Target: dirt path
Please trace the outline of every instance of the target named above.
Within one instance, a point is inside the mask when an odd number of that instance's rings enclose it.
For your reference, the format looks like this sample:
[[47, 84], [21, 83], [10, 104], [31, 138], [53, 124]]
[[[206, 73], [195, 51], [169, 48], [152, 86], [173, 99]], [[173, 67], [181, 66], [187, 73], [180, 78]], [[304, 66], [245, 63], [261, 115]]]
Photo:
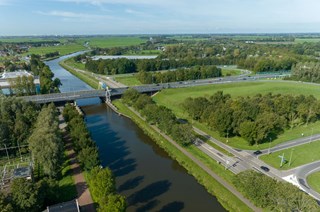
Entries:
[[90, 192], [89, 190], [80, 166], [76, 158], [76, 155], [73, 148], [72, 142], [70, 138], [65, 132], [66, 123], [64, 121], [62, 115], [60, 115], [59, 118], [59, 122], [60, 122], [59, 126], [63, 133], [65, 134], [64, 138], [66, 143], [67, 158], [69, 159], [70, 167], [73, 177], [75, 185], [76, 185], [77, 195], [78, 202], [81, 209], [81, 211], [88, 212], [96, 212], [93, 201], [91, 197]]

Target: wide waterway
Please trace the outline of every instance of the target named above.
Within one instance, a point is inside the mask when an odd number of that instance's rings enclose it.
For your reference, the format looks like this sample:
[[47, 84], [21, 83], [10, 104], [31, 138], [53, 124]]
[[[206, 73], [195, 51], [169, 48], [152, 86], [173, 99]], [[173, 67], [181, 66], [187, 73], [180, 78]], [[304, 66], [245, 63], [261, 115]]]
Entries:
[[[117, 191], [127, 197], [128, 206], [127, 211], [213, 211], [218, 212], [226, 210], [218, 203], [215, 197], [211, 195], [182, 167], [175, 161], [170, 158], [167, 153], [160, 148], [133, 122], [129, 119], [116, 114], [104, 104], [100, 104], [97, 99], [81, 101], [84, 104], [97, 103], [82, 107], [86, 115], [86, 124], [91, 133], [93, 139], [99, 148], [99, 153], [102, 165], [110, 167], [116, 177]], [[59, 62], [67, 56], [47, 62], [46, 63], [60, 80], [63, 84], [60, 90], [64, 92], [90, 89], [90, 87], [58, 65]]]

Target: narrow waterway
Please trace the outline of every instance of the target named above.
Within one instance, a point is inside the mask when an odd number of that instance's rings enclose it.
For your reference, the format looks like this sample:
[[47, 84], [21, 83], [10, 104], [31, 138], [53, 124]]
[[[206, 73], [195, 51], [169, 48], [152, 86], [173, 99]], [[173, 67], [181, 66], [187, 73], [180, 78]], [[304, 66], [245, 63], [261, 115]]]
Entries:
[[[97, 144], [101, 161], [103, 166], [107, 166], [111, 168], [116, 178], [117, 188], [119, 192], [127, 197], [128, 205], [127, 211], [214, 211], [216, 212], [225, 211], [215, 198], [206, 191], [193, 177], [188, 174], [186, 170], [173, 160], [147, 136], [143, 132], [136, 124], [129, 119], [118, 115], [112, 111], [104, 104], [97, 103], [97, 99], [82, 101], [82, 104], [95, 102], [98, 104], [84, 106], [82, 107], [86, 115], [86, 120], [87, 126], [91, 133], [93, 139]], [[61, 90], [62, 92], [88, 89], [88, 86], [83, 82], [79, 80], [58, 65], [62, 58], [47, 62], [55, 76], [60, 78], [63, 84]]]

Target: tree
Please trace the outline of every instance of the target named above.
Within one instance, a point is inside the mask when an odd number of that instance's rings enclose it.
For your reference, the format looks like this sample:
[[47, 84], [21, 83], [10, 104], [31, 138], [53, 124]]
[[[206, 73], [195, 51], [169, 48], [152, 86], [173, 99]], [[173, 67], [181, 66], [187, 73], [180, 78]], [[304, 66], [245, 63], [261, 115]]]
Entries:
[[1, 212], [11, 212], [13, 211], [13, 207], [10, 201], [6, 195], [5, 197], [5, 194], [1, 192], [0, 193], [0, 204]]
[[28, 140], [33, 159], [43, 168], [44, 173], [52, 177], [57, 176], [62, 160], [63, 146], [57, 120], [57, 115], [55, 110], [54, 105], [49, 105], [48, 107], [44, 107], [41, 111], [36, 122], [34, 131]]
[[39, 187], [31, 181], [27, 180], [23, 178], [18, 178], [13, 181], [11, 187], [11, 193], [13, 202], [18, 211], [35, 211], [35, 212], [40, 210], [42, 206], [43, 200], [41, 197], [39, 190]]
[[105, 168], [95, 167], [90, 171], [89, 179], [90, 189], [90, 191], [93, 197], [99, 204], [110, 194], [114, 193], [115, 191], [115, 181], [111, 171], [109, 168]]
[[117, 194], [111, 194], [104, 198], [103, 200], [99, 206], [98, 211], [99, 212], [125, 212], [126, 210], [126, 201], [124, 196]]
[[83, 148], [79, 153], [78, 157], [79, 161], [82, 165], [85, 170], [91, 170], [91, 169], [99, 164], [99, 156], [98, 151], [96, 147], [85, 147], [87, 148]]

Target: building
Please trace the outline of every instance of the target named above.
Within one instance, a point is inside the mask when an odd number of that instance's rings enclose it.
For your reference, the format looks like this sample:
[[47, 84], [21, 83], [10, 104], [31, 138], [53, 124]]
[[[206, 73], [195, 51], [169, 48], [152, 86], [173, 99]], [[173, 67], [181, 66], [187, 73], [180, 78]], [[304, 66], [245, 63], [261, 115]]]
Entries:
[[77, 199], [67, 202], [61, 203], [54, 205], [46, 207], [48, 208], [43, 212], [80, 212], [79, 204], [78, 203]]
[[16, 78], [20, 76], [20, 77], [25, 76], [33, 76], [33, 75], [25, 70], [17, 70], [19, 71], [9, 72], [4, 71], [4, 73], [2, 73], [1, 78], [2, 79], [11, 79]]

